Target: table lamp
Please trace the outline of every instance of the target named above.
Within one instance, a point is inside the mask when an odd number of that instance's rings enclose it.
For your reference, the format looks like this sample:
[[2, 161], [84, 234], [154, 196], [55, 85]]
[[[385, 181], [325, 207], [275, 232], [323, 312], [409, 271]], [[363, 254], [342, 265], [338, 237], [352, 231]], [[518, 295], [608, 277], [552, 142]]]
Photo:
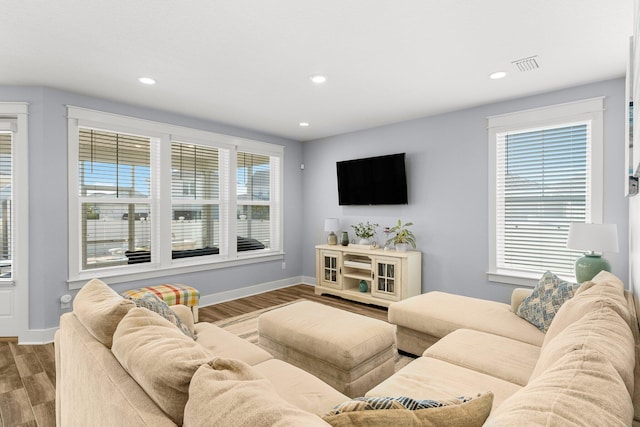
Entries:
[[566, 247], [573, 249], [587, 251], [584, 256], [578, 259], [575, 264], [575, 271], [577, 282], [580, 283], [590, 280], [602, 270], [610, 271], [610, 263], [602, 257], [601, 253], [606, 252], [618, 252], [618, 247], [617, 226], [613, 224], [571, 223], [570, 225], [568, 238]]
[[327, 240], [328, 245], [337, 245], [337, 235], [334, 233], [340, 228], [339, 222], [337, 218], [326, 218], [324, 224], [324, 231], [329, 233]]

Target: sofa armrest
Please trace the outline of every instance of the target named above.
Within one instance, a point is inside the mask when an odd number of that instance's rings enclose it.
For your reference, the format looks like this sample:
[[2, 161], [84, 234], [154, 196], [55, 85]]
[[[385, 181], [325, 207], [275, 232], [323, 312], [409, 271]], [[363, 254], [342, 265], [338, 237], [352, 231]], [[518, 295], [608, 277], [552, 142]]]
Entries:
[[533, 293], [533, 289], [527, 288], [517, 288], [513, 290], [511, 298], [511, 312], [516, 313], [518, 308], [524, 299]]

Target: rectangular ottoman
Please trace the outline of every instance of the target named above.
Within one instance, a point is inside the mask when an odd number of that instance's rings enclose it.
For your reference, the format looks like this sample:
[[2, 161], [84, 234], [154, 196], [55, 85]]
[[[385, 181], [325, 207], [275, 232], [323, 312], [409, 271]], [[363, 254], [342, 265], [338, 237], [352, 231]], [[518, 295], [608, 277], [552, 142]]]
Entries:
[[393, 374], [397, 351], [395, 343], [395, 327], [385, 322], [309, 301], [302, 301], [261, 314], [258, 319], [259, 344], [277, 358], [288, 362], [318, 377], [339, 391], [351, 397], [363, 396], [365, 392], [378, 384]]

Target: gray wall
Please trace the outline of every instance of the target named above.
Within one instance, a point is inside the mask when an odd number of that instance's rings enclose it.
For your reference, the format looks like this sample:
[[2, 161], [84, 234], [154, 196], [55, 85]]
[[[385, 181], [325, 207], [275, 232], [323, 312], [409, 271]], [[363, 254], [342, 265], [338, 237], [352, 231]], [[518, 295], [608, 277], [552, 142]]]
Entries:
[[[608, 256], [615, 273], [626, 280], [628, 275], [628, 202], [623, 196], [622, 171], [623, 165], [624, 79], [617, 79], [516, 100], [498, 103], [334, 137], [303, 144], [250, 130], [41, 87], [0, 87], [0, 101], [24, 101], [30, 103], [29, 129], [30, 229], [30, 329], [47, 329], [58, 325], [60, 295], [69, 293], [66, 281], [68, 264], [66, 104], [72, 105], [285, 145], [284, 242], [286, 270], [282, 270], [280, 261], [162, 278], [167, 282], [185, 282], [197, 287], [206, 295], [298, 276], [315, 276], [314, 245], [325, 241], [323, 218], [335, 216], [343, 220], [343, 228], [353, 233], [349, 225], [368, 220], [391, 226], [398, 218], [414, 221], [419, 248], [423, 253], [423, 291], [439, 290], [506, 301], [513, 286], [487, 282], [485, 273], [488, 263], [488, 194], [486, 116], [605, 95], [605, 222], [618, 224], [621, 253]], [[406, 151], [410, 203], [406, 206], [338, 207], [335, 161]], [[114, 285], [116, 290], [156, 283], [158, 279]]]
[[[628, 203], [623, 194], [624, 150], [624, 79], [616, 79], [544, 94], [462, 110], [305, 143], [304, 150], [304, 205], [305, 228], [303, 251], [303, 275], [315, 277], [314, 245], [326, 242], [322, 221], [327, 217], [338, 217], [342, 222], [342, 228], [354, 236], [350, 225], [367, 220], [391, 227], [398, 219], [413, 221], [419, 248], [423, 252], [422, 292], [438, 290], [507, 302], [513, 286], [489, 282], [486, 278], [488, 263], [488, 161], [487, 116], [506, 113], [605, 95], [604, 130], [605, 155], [604, 164], [604, 222], [618, 224], [621, 253], [606, 255], [612, 265], [612, 271], [628, 283]], [[409, 190], [409, 204], [404, 206], [376, 206], [366, 207], [338, 206], [335, 161], [386, 154], [407, 152], [407, 175]]]
[[282, 270], [280, 261], [255, 264], [248, 266], [215, 270], [114, 285], [117, 291], [161, 282], [190, 284], [206, 295], [279, 280], [301, 275], [302, 262], [301, 253], [302, 243], [298, 237], [302, 232], [302, 185], [300, 166], [303, 148], [301, 143], [272, 136], [253, 131], [149, 109], [132, 106], [41, 87], [0, 87], [0, 101], [18, 101], [29, 102], [29, 172], [30, 282], [29, 329], [45, 329], [58, 326], [60, 313], [58, 300], [62, 294], [70, 293], [66, 281], [68, 277], [67, 170], [67, 132], [66, 105], [72, 105], [247, 138], [278, 144], [285, 146], [284, 163], [284, 221], [286, 225], [284, 247], [287, 270]]

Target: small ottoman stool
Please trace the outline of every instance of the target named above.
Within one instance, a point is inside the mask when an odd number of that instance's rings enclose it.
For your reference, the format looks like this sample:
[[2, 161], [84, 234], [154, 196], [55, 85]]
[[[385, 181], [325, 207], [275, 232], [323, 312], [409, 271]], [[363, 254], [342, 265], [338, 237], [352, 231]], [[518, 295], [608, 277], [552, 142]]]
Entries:
[[198, 305], [200, 297], [200, 293], [196, 288], [181, 284], [164, 284], [158, 285], [133, 289], [121, 292], [120, 295], [126, 298], [141, 298], [145, 293], [150, 292], [154, 294], [159, 298], [163, 300], [169, 305], [173, 305], [180, 304], [185, 305], [191, 308], [193, 313], [194, 322], [198, 322]]
[[339, 391], [351, 397], [364, 396], [365, 392], [372, 388], [393, 374], [396, 353], [394, 326], [385, 322], [309, 301], [302, 301], [261, 314], [258, 319], [259, 344], [270, 352], [277, 358], [288, 362], [318, 377]]

